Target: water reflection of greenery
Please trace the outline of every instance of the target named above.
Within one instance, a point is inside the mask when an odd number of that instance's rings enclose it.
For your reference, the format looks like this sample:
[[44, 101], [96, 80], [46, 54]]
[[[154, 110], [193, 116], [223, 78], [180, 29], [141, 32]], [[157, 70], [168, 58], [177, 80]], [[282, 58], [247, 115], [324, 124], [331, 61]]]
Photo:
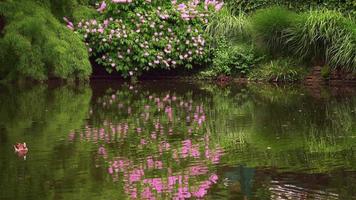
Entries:
[[[157, 87], [137, 87], [109, 91], [91, 104], [92, 114], [88, 120], [89, 126], [110, 130], [110, 126], [103, 126], [108, 122], [115, 124], [123, 122], [151, 130], [155, 128], [152, 123], [145, 124], [141, 115], [145, 110], [145, 105], [156, 106], [148, 99], [149, 95], [163, 97], [168, 93], [178, 99], [193, 100], [194, 106], [203, 105], [206, 118], [202, 128], [189, 135], [187, 126], [182, 122], [185, 120], [169, 122], [166, 113], [149, 112], [151, 116], [158, 118], [162, 124], [166, 125], [165, 132], [171, 126], [177, 134], [160, 136], [160, 141], [172, 142], [172, 149], [180, 149], [184, 140], [191, 139], [195, 145], [201, 142], [201, 136], [209, 134], [212, 149], [220, 145], [227, 151], [221, 162], [225, 165], [235, 165], [243, 163], [250, 167], [271, 167], [286, 171], [329, 172], [341, 167], [351, 170], [356, 170], [354, 152], [356, 122], [356, 97], [336, 98], [326, 92], [319, 98], [312, 97], [307, 90], [296, 87], [279, 87], [262, 85], [234, 86], [220, 87], [205, 84], [198, 89], [194, 86], [181, 84], [182, 89], [171, 91]], [[9, 181], [9, 176], [25, 177], [23, 183], [24, 192], [19, 188], [18, 199], [25, 199], [25, 188], [43, 196], [58, 195], [70, 199], [80, 196], [90, 198], [93, 190], [108, 198], [124, 197], [123, 185], [113, 185], [106, 182], [107, 175], [98, 171], [107, 172], [107, 166], [99, 166], [99, 170], [92, 165], [98, 162], [97, 154], [87, 155], [90, 144], [74, 142], [70, 144], [57, 142], [67, 137], [70, 130], [80, 130], [88, 114], [91, 92], [90, 88], [55, 87], [38, 86], [29, 88], [1, 87], [0, 107], [0, 139], [11, 145], [21, 138], [31, 142], [30, 157], [33, 152], [47, 152], [40, 158], [49, 159], [51, 167], [46, 168], [31, 160], [21, 168], [13, 168], [15, 160], [7, 158], [1, 167], [0, 188], [7, 184], [14, 188], [17, 182]], [[153, 142], [143, 148], [136, 148], [142, 138], [137, 136], [136, 130], [130, 129], [132, 136], [123, 139], [124, 144], [116, 141], [108, 144], [111, 156], [124, 155], [140, 163], [148, 156], [157, 153], [160, 142]], [[169, 153], [162, 156], [162, 161], [177, 171], [186, 172], [190, 163], [184, 162], [176, 166]], [[118, 102], [110, 104], [114, 93], [127, 110], [130, 105], [132, 114], [118, 110]], [[68, 187], [75, 188], [83, 188], [76, 194], [60, 190]], [[154, 169], [149, 176], [167, 178], [167, 174], [162, 174]], [[174, 118], [184, 118], [185, 112], [174, 112]], [[215, 171], [215, 167], [208, 162], [203, 162], [209, 166], [210, 171]], [[37, 179], [19, 174], [23, 172], [26, 167], [26, 172]], [[48, 193], [41, 193], [43, 187]], [[87, 181], [85, 187], [80, 184]], [[0, 156], [13, 155], [6, 153]], [[93, 166], [88, 168], [82, 166]]]
[[312, 97], [306, 90], [298, 87], [288, 86], [279, 87], [264, 85], [249, 85], [247, 90], [231, 92], [232, 88], [216, 89], [208, 88], [214, 95], [214, 105], [212, 109], [218, 114], [212, 118], [222, 123], [211, 122], [210, 126], [217, 139], [225, 148], [234, 152], [226, 155], [226, 162], [235, 163], [242, 162], [255, 167], [276, 167], [287, 171], [304, 170], [311, 172], [321, 172], [330, 171], [340, 167], [351, 169], [356, 169], [354, 154], [356, 123], [356, 98], [336, 98], [325, 92], [321, 99]]
[[[69, 86], [51, 88], [51, 89], [44, 85], [35, 85], [37, 86], [23, 88], [11, 87], [1, 88], [2, 92], [0, 99], [1, 112], [0, 119], [0, 124], [8, 134], [12, 141], [21, 139], [24, 140], [33, 136], [33, 135], [53, 138], [54, 137], [58, 137], [58, 135], [49, 133], [62, 132], [66, 132], [71, 129], [76, 128], [81, 126], [87, 114], [91, 93], [90, 89], [86, 88], [73, 88]], [[39, 143], [46, 141], [39, 141]], [[41, 144], [46, 145], [46, 143]], [[40, 139], [41, 137], [36, 138]]]
[[[42, 199], [58, 197], [66, 194], [62, 193], [62, 186], [73, 187], [79, 183], [72, 179], [76, 174], [78, 167], [85, 158], [77, 159], [73, 159], [77, 154], [73, 148], [69, 148], [65, 144], [60, 142], [66, 140], [69, 130], [78, 128], [83, 125], [88, 112], [91, 95], [91, 90], [86, 87], [34, 85], [29, 87], [1, 86], [0, 107], [0, 142], [7, 145], [1, 145], [1, 152], [6, 152], [1, 154], [0, 177], [0, 185], [2, 192], [0, 192], [0, 198], [9, 199]], [[17, 142], [27, 142], [29, 149], [29, 155], [25, 163], [13, 155], [11, 145]], [[44, 159], [46, 160], [47, 165], [40, 161]]]

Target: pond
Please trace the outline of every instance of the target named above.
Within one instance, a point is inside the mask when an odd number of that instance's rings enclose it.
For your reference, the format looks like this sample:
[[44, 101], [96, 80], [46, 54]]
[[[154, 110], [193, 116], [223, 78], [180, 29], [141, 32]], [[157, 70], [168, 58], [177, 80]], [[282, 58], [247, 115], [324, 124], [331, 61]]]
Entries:
[[[56, 84], [17, 87], [11, 86], [0, 86], [0, 199], [140, 199], [345, 199], [356, 199], [356, 88], [307, 88], [299, 86], [278, 86], [258, 84], [220, 86], [202, 82], [148, 81], [136, 84], [98, 81], [86, 85], [72, 86]], [[13, 145], [18, 142], [26, 142], [29, 150], [26, 155], [14, 153]]]

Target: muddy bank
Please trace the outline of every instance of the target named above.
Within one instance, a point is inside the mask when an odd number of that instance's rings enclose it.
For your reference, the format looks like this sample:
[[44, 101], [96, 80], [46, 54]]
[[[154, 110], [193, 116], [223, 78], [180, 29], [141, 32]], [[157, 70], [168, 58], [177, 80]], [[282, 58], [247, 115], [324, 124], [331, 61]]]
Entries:
[[354, 73], [348, 72], [341, 70], [334, 70], [330, 71], [327, 75], [323, 75], [322, 71], [322, 67], [319, 66], [315, 66], [311, 71], [308, 76], [304, 79], [303, 83], [308, 86], [314, 87], [318, 87], [322, 85], [329, 85], [333, 86], [344, 85], [356, 85], [356, 74]]

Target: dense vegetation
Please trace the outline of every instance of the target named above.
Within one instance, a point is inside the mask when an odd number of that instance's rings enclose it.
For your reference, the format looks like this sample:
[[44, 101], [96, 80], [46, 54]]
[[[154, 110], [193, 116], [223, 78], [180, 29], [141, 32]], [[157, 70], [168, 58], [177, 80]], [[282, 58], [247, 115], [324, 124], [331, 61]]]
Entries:
[[6, 25], [2, 33], [0, 40], [0, 79], [15, 80], [26, 78], [30, 78], [38, 80], [45, 80], [51, 77], [56, 77], [64, 79], [87, 79], [91, 73], [91, 67], [88, 58], [87, 49], [78, 36], [64, 26], [44, 5], [38, 4], [32, 1], [18, 1], [14, 2], [0, 2], [0, 13], [5, 19]]
[[300, 80], [312, 66], [324, 66], [332, 70], [339, 69], [349, 72], [356, 72], [356, 45], [355, 2], [348, 0], [299, 1], [263, 0], [248, 1], [244, 0], [208, 1], [201, 2], [192, 0], [170, 1], [149, 1], [145, 0], [127, 1], [114, 0], [110, 1], [82, 0], [56, 1], [50, 0], [15, 1], [0, 2], [0, 28], [5, 24], [0, 36], [0, 79], [12, 80], [26, 78], [41, 80], [55, 77], [63, 79], [87, 79], [91, 73], [90, 57], [109, 72], [117, 71], [125, 77], [130, 76], [136, 77], [147, 71], [161, 69], [169, 70], [179, 68], [191, 69], [196, 68], [200, 72], [199, 77], [215, 77], [223, 75], [270, 81], [293, 81]]
[[[312, 66], [326, 66], [332, 69], [339, 69], [350, 72], [355, 72], [356, 68], [356, 25], [352, 15], [344, 15], [338, 11], [322, 8], [315, 10], [300, 12], [296, 12], [285, 7], [275, 6], [257, 10], [255, 12], [247, 14], [240, 13], [236, 15], [226, 7], [226, 11], [218, 13], [210, 24], [209, 28], [211, 36], [219, 39], [223, 38], [230, 42], [228, 47], [221, 48], [226, 52], [221, 53], [218, 47], [215, 55], [212, 67], [216, 71], [220, 69], [223, 65], [216, 63], [226, 57], [225, 54], [230, 53], [229, 58], [234, 58], [232, 54], [239, 55], [240, 52], [232, 53], [231, 49], [242, 44], [253, 46], [255, 54], [262, 54], [264, 59], [257, 59], [255, 63], [250, 63], [248, 68], [243, 71], [240, 75], [251, 79], [293, 81], [303, 79], [306, 69]], [[214, 74], [203, 72], [202, 75], [214, 75]]]
[[351, 0], [297, 0], [299, 1], [291, 0], [252, 0], [254, 1], [246, 0], [225, 0], [229, 8], [231, 8], [234, 13], [244, 12], [245, 13], [250, 13], [254, 12], [259, 9], [267, 8], [268, 7], [277, 5], [286, 7], [299, 12], [302, 11], [307, 11], [311, 9], [317, 9], [324, 8], [336, 10], [341, 12], [345, 14], [350, 14], [355, 16], [356, 12], [355, 8], [356, 6], [356, 2]]
[[192, 1], [186, 4], [181, 4], [163, 3], [158, 6], [150, 2], [142, 0], [127, 4], [111, 2], [106, 4], [102, 3], [99, 9], [101, 13], [99, 18], [79, 22], [76, 27], [88, 45], [92, 56], [95, 57], [97, 62], [105, 67], [108, 72], [115, 70], [121, 72], [124, 76], [131, 75], [131, 76], [140, 75], [142, 71], [157, 68], [171, 69], [177, 66], [184, 66], [188, 68], [206, 62], [208, 54], [208, 50], [205, 46], [207, 42], [204, 33], [204, 25], [207, 21], [208, 13], [197, 4]]

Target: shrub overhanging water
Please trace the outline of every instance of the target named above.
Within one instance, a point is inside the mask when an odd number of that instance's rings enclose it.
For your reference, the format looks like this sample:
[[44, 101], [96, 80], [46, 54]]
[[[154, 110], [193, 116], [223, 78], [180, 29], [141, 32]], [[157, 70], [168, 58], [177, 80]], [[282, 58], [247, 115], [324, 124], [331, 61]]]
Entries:
[[164, 3], [160, 6], [155, 6], [155, 3], [147, 0], [129, 1], [122, 1], [114, 0], [109, 2], [103, 1], [99, 6], [98, 11], [102, 14], [96, 19], [79, 22], [75, 27], [68, 21], [68, 27], [77, 31], [82, 37], [88, 47], [91, 56], [95, 58], [97, 63], [103, 65], [109, 73], [116, 71], [121, 73], [124, 77], [129, 76], [139, 76], [142, 72], [157, 68], [170, 69], [182, 66], [189, 69], [194, 65], [206, 63], [209, 57], [209, 49], [205, 46], [209, 39], [205, 33], [204, 30], [211, 12], [215, 12], [221, 9], [223, 2], [215, 1], [210, 1], [200, 2], [195, 0], [181, 3], [175, 1]]

